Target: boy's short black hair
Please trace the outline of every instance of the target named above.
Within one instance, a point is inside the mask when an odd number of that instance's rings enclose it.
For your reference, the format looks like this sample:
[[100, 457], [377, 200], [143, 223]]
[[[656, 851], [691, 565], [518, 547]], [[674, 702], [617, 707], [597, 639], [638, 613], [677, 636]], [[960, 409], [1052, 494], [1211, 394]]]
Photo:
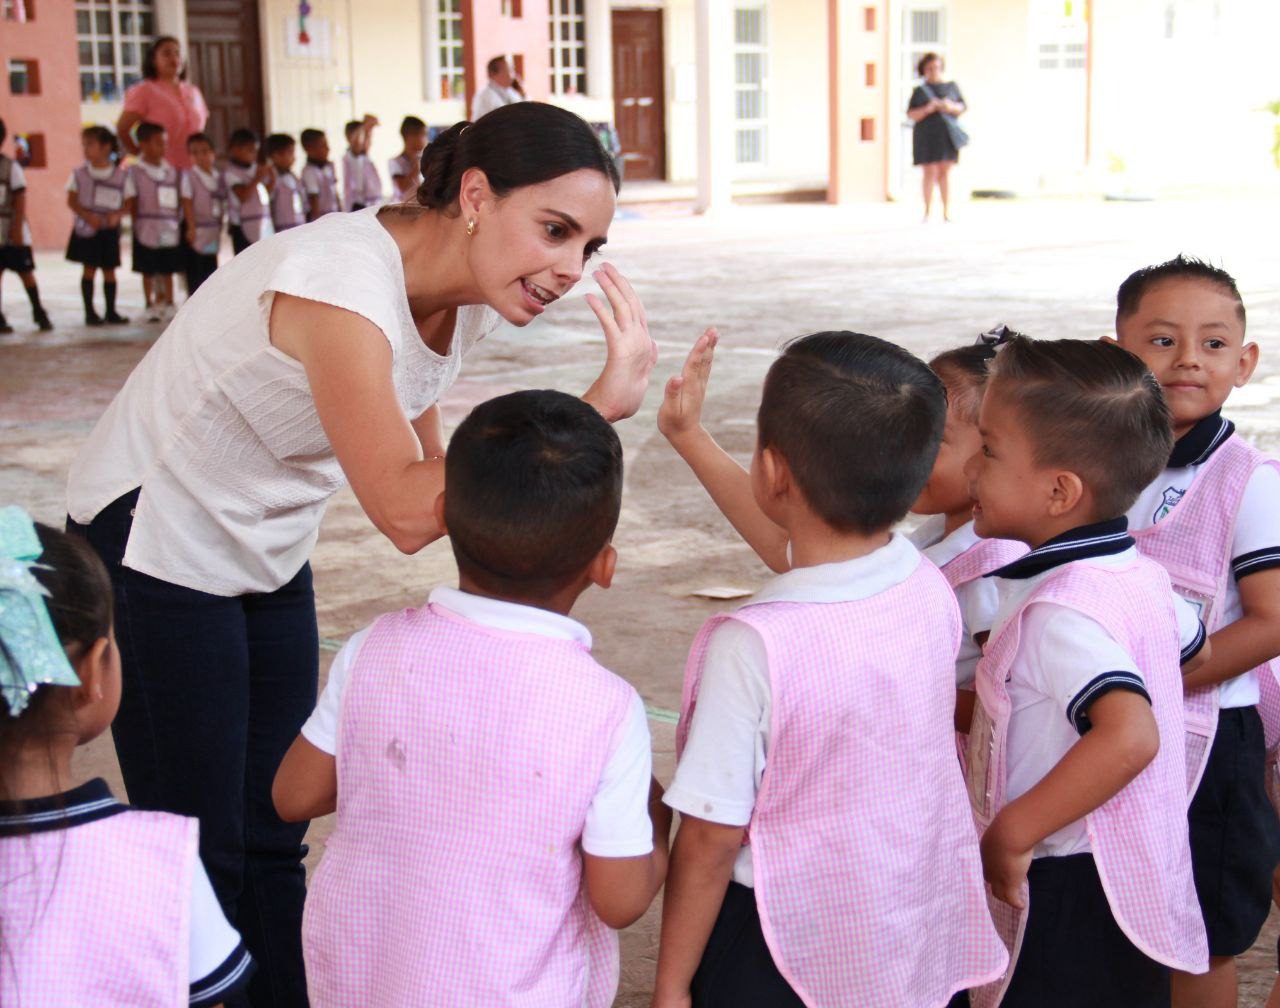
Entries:
[[810, 507], [825, 522], [838, 531], [871, 534], [888, 528], [903, 517], [926, 483], [937, 455], [945, 423], [946, 395], [941, 380], [920, 360], [901, 347], [867, 335], [844, 331], [816, 333], [791, 342], [767, 373], [758, 416], [759, 449], [771, 448], [781, 455]]
[[325, 133], [321, 130], [312, 128], [302, 129], [300, 136], [300, 142], [304, 150], [309, 150], [313, 145], [321, 140], [325, 139]]
[[213, 147], [213, 141], [208, 135], [202, 132], [197, 132], [188, 136], [186, 142], [187, 149], [190, 150], [192, 146], [198, 143], [203, 143]]
[[555, 390], [527, 390], [504, 395], [476, 406], [453, 434], [445, 461], [445, 523], [460, 573], [494, 595], [526, 600], [549, 597], [578, 578], [611, 539], [619, 517], [623, 476], [623, 452], [614, 428], [584, 401]]
[[1235, 280], [1229, 273], [1200, 259], [1180, 254], [1165, 262], [1145, 267], [1131, 274], [1120, 286], [1117, 293], [1117, 322], [1137, 311], [1143, 296], [1153, 287], [1166, 280], [1179, 279], [1199, 280], [1211, 284], [1236, 301], [1238, 317], [1243, 328], [1246, 322], [1245, 308]]
[[427, 128], [425, 121], [418, 117], [411, 115], [406, 115], [402, 121], [400, 128], [400, 134], [403, 138], [415, 133], [425, 131]]
[[1159, 383], [1139, 358], [1109, 340], [1034, 340], [1018, 335], [1000, 349], [991, 367], [990, 382], [999, 382], [1001, 394], [1008, 397], [1035, 446], [1035, 462], [1039, 465], [1061, 467], [1076, 473], [1094, 495], [1097, 521], [1123, 516], [1146, 486], [1166, 467], [1173, 445], [1171, 417]]
[[165, 133], [165, 126], [149, 121], [143, 121], [136, 127], [136, 139], [139, 144], [150, 141], [155, 136]]
[[349, 141], [353, 134], [364, 125], [362, 121], [358, 120], [351, 120], [346, 123], [344, 127], [344, 135]]
[[291, 135], [280, 133], [276, 133], [268, 136], [265, 141], [264, 146], [264, 153], [268, 158], [287, 150], [296, 146], [296, 142]]
[[232, 148], [259, 144], [259, 138], [255, 131], [251, 129], [242, 127], [235, 130], [229, 135], [228, 146]]

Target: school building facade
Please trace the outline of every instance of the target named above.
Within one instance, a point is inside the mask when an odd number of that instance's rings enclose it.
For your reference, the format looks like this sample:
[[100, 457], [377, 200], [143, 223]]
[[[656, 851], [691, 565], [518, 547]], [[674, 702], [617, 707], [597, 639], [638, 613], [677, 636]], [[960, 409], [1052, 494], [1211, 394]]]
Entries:
[[441, 127], [464, 117], [491, 56], [508, 55], [531, 98], [553, 101], [618, 132], [627, 179], [695, 183], [699, 209], [722, 207], [738, 191], [818, 190], [833, 202], [917, 197], [906, 108], [921, 54], [941, 52], [970, 105], [965, 124], [974, 141], [964, 151], [957, 181], [960, 190], [1145, 192], [1173, 185], [1246, 182], [1275, 171], [1276, 117], [1266, 106], [1280, 99], [1267, 49], [1280, 30], [1280, 4], [1241, 0], [291, 0], [0, 0], [0, 53], [10, 73], [1, 113], [11, 130], [42, 144], [28, 171], [38, 245], [65, 241], [62, 185], [79, 156], [76, 124], [115, 123], [124, 89], [139, 76], [142, 50], [156, 32], [179, 37], [211, 110], [210, 132], [220, 141], [235, 126], [295, 133], [310, 125], [327, 130], [335, 152], [342, 147], [342, 124], [369, 111], [381, 118], [372, 153], [380, 168], [398, 149], [397, 124], [408, 113]]

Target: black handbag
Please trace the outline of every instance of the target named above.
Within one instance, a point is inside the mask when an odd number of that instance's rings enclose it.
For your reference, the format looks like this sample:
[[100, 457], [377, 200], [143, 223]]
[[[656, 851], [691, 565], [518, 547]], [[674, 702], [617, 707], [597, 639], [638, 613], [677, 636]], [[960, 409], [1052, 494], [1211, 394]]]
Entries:
[[[957, 150], [968, 144], [970, 140], [968, 133], [959, 123], [956, 117], [945, 113], [939, 112], [951, 141]], [[939, 100], [937, 96], [928, 84], [923, 84], [922, 89], [931, 100]]]

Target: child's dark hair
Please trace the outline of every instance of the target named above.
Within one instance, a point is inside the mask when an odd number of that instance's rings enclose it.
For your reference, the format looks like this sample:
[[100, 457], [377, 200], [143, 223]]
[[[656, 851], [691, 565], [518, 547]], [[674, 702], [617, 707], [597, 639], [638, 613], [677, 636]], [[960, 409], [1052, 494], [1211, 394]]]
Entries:
[[981, 401], [981, 393], [988, 376], [990, 362], [995, 358], [997, 349], [994, 344], [979, 343], [952, 349], [937, 355], [929, 362], [929, 366], [942, 381], [947, 391], [948, 403], [962, 420], [971, 423], [977, 422]]
[[1221, 293], [1236, 301], [1239, 321], [1244, 328], [1246, 321], [1245, 308], [1235, 280], [1228, 272], [1199, 259], [1180, 254], [1165, 262], [1145, 267], [1134, 272], [1120, 285], [1117, 294], [1117, 321], [1136, 312], [1144, 295], [1152, 288], [1163, 281], [1174, 279], [1199, 280], [1217, 287]]
[[300, 138], [301, 145], [305, 150], [309, 150], [312, 146], [325, 138], [325, 133], [321, 130], [313, 128], [306, 128], [301, 131]]
[[241, 147], [249, 145], [257, 145], [260, 139], [254, 130], [242, 127], [235, 130], [229, 135], [228, 144], [229, 148]]
[[110, 156], [113, 160], [118, 158], [121, 152], [117, 136], [108, 128], [102, 125], [94, 125], [83, 128], [82, 133], [82, 139], [92, 140], [109, 148]]
[[403, 139], [413, 134], [427, 130], [427, 126], [424, 120], [416, 116], [408, 115], [403, 118], [399, 132]]
[[275, 133], [268, 136], [264, 143], [263, 153], [269, 158], [296, 146], [296, 142], [291, 135], [280, 133]]
[[474, 123], [460, 122], [446, 130], [424, 149], [421, 160], [422, 182], [417, 193], [418, 204], [435, 209], [447, 209], [457, 200], [462, 176], [470, 167], [484, 171], [493, 193], [500, 198], [515, 189], [545, 182], [583, 168], [603, 173], [617, 192], [621, 186], [616, 167], [587, 123], [572, 112], [541, 102], [523, 102], [497, 108]]
[[365, 124], [359, 120], [351, 120], [346, 123], [344, 129], [344, 134], [347, 139], [350, 140], [353, 134]]
[[214, 147], [212, 139], [206, 134], [202, 132], [197, 132], [188, 136], [186, 142], [186, 146], [189, 152], [194, 145], [202, 143], [207, 145], [211, 148]]
[[136, 139], [139, 144], [147, 142], [157, 136], [166, 133], [165, 128], [163, 125], [148, 121], [143, 121], [136, 127]]
[[991, 367], [991, 382], [999, 381], [1000, 392], [1016, 407], [1021, 424], [1034, 443], [1034, 459], [1037, 465], [1063, 467], [1076, 473], [1094, 495], [1097, 521], [1122, 516], [1167, 463], [1173, 444], [1170, 414], [1158, 382], [1139, 358], [1112, 342], [1076, 340], [1040, 341], [1018, 336], [1001, 348]]
[[0, 117], [0, 143], [3, 143], [7, 136], [7, 128], [4, 120]]
[[445, 522], [460, 572], [490, 593], [517, 599], [548, 598], [577, 578], [611, 539], [618, 520], [623, 479], [623, 451], [613, 427], [583, 401], [555, 390], [528, 390], [501, 396], [476, 406], [452, 436], [446, 458]]
[[831, 527], [841, 531], [871, 534], [888, 528], [903, 517], [928, 480], [939, 447], [945, 422], [946, 394], [941, 380], [920, 360], [903, 348], [877, 338], [853, 332], [820, 332], [790, 342], [767, 374], [758, 415], [759, 449], [773, 449], [782, 456], [811, 509]]

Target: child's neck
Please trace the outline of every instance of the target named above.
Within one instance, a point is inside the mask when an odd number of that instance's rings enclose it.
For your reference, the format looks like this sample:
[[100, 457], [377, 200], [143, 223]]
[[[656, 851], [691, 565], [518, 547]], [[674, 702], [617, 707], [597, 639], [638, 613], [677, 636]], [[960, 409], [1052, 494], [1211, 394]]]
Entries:
[[788, 528], [791, 568], [811, 567], [824, 564], [844, 562], [865, 556], [887, 545], [891, 538], [890, 529], [884, 529], [868, 534], [840, 531], [815, 518], [792, 523]]
[[164, 161], [163, 157], [154, 159], [143, 155], [142, 160], [144, 163], [154, 167], [161, 167], [164, 165]]
[[[78, 741], [73, 731], [53, 733], [50, 744], [20, 746], [0, 771], [6, 800], [27, 800], [60, 794], [72, 788], [71, 760]], [[37, 736], [43, 740], [51, 737], [42, 733]]]
[[459, 590], [468, 594], [517, 605], [522, 605], [545, 610], [568, 617], [578, 598], [588, 585], [585, 580], [574, 582], [549, 597], [529, 598], [520, 598], [491, 591], [482, 586], [466, 575], [460, 572], [459, 577]]
[[99, 170], [111, 167], [112, 163], [109, 159], [93, 159], [88, 162], [91, 167]]

